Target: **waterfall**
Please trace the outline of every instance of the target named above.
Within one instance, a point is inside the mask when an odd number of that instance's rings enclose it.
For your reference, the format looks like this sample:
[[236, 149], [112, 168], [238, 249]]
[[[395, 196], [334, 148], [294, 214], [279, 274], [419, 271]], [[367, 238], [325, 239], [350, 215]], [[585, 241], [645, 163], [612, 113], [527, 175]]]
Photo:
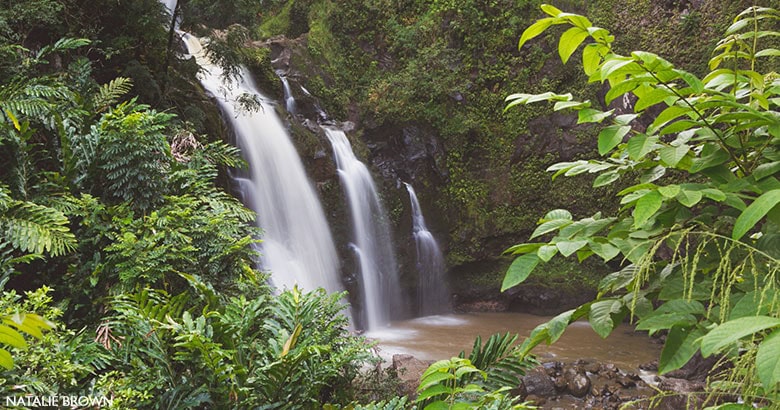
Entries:
[[449, 310], [449, 290], [445, 275], [445, 265], [442, 253], [437, 242], [427, 227], [414, 189], [409, 183], [404, 183], [409, 194], [412, 213], [412, 228], [416, 247], [418, 279], [417, 295], [419, 312], [421, 316], [426, 316], [445, 312]]
[[349, 141], [343, 131], [325, 126], [325, 132], [333, 147], [335, 160], [351, 212], [354, 242], [352, 246], [359, 262], [361, 287], [367, 328], [372, 329], [387, 325], [391, 319], [390, 311], [401, 307], [401, 293], [396, 262], [393, 250], [387, 215], [380, 201], [372, 178], [366, 166], [355, 156]]
[[[214, 97], [236, 135], [237, 143], [249, 165], [249, 178], [235, 178], [236, 183], [247, 205], [257, 213], [259, 226], [264, 229], [261, 265], [272, 272], [272, 283], [279, 288], [291, 288], [295, 283], [308, 291], [322, 286], [329, 292], [342, 291], [339, 262], [328, 226], [321, 206], [298, 155], [273, 107], [257, 89], [245, 68], [241, 67], [237, 78], [224, 78], [223, 70], [211, 62], [205, 54], [198, 39], [191, 35], [182, 33], [188, 52], [194, 56], [201, 68], [199, 78], [204, 88]], [[242, 109], [240, 102], [247, 101], [247, 96], [259, 106]]]
[[176, 6], [178, 2], [178, 0], [160, 0], [162, 4], [166, 6], [170, 13], [172, 13]]
[[279, 74], [279, 78], [281, 79], [283, 86], [285, 102], [285, 107], [288, 112], [293, 115], [296, 113], [296, 103], [294, 98], [292, 94], [291, 88], [288, 79], [284, 76]]

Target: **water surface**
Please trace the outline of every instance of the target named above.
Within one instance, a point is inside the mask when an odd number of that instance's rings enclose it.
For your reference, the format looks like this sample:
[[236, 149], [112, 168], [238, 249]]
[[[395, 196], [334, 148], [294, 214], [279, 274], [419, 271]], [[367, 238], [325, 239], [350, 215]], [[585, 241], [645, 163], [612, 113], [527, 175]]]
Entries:
[[[552, 318], [521, 313], [471, 313], [431, 316], [394, 322], [388, 327], [369, 332], [366, 336], [379, 341], [380, 354], [387, 359], [394, 354], [407, 353], [423, 360], [439, 360], [455, 356], [463, 350], [470, 353], [475, 337], [481, 334], [483, 341], [496, 332], [505, 332], [519, 333], [521, 338], [528, 336], [533, 328]], [[592, 330], [587, 322], [576, 322], [569, 327], [558, 341], [551, 346], [543, 345], [537, 347], [534, 351], [541, 361], [573, 361], [579, 359], [591, 359], [601, 362], [613, 363], [623, 370], [636, 371], [639, 365], [657, 359], [660, 353], [661, 345], [651, 340], [646, 334], [634, 332], [629, 325], [619, 325], [607, 339], [603, 339]]]

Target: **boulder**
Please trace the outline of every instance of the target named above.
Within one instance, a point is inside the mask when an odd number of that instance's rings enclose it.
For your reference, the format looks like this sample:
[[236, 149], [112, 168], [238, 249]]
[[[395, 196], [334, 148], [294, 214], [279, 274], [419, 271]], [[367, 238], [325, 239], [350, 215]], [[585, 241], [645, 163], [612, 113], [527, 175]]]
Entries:
[[522, 381], [528, 395], [540, 396], [541, 397], [548, 397], [556, 395], [557, 392], [554, 383], [543, 369], [535, 369], [528, 372], [522, 379]]
[[583, 373], [577, 373], [572, 376], [567, 378], [567, 390], [570, 395], [577, 397], [584, 397], [590, 390], [591, 386], [591, 382], [590, 378]]
[[420, 360], [409, 354], [395, 354], [392, 358], [392, 367], [396, 372], [400, 381], [401, 394], [412, 397], [416, 396], [416, 390], [419, 385], [419, 382], [422, 375], [432, 362]]

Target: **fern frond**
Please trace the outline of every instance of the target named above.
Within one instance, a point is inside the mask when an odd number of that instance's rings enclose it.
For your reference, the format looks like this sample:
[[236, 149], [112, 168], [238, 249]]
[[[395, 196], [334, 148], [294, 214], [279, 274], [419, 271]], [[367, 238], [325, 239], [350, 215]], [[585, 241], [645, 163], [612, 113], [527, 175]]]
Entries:
[[65, 38], [61, 38], [52, 45], [47, 45], [40, 49], [36, 56], [36, 59], [39, 59], [47, 55], [55, 52], [59, 52], [63, 51], [70, 50], [82, 47], [91, 43], [91, 41], [87, 39], [81, 38]]
[[97, 93], [93, 98], [93, 106], [97, 112], [101, 112], [108, 108], [111, 105], [119, 101], [119, 99], [130, 91], [133, 85], [131, 80], [128, 78], [122, 77], [118, 77], [101, 86]]
[[59, 210], [30, 202], [13, 200], [5, 194], [0, 196], [0, 232], [2, 232], [2, 242], [8, 243], [13, 247], [24, 252], [41, 254], [47, 252], [53, 256], [58, 256], [76, 250], [76, 238], [70, 231], [68, 227], [69, 222], [66, 216]]

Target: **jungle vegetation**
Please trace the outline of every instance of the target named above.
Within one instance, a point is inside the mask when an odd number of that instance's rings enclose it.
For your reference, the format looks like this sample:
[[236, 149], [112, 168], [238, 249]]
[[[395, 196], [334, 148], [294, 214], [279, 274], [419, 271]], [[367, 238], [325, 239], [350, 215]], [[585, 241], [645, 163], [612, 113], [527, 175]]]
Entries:
[[[370, 342], [351, 333], [339, 296], [291, 289], [276, 295], [254, 263], [263, 232], [254, 226], [254, 214], [228, 193], [227, 169], [245, 166], [237, 149], [229, 145], [218, 113], [197, 84], [195, 63], [180, 57], [171, 35], [171, 17], [157, 0], [25, 0], [4, 2], [0, 12], [0, 240], [0, 356], [2, 395], [86, 395], [111, 397], [113, 408], [492, 408], [528, 408], [509, 391], [534, 361], [528, 353], [535, 344], [555, 341], [570, 322], [584, 317], [604, 337], [623, 319], [650, 333], [668, 333], [660, 363], [662, 373], [682, 366], [695, 352], [722, 357], [724, 373], [712, 375], [704, 401], [715, 406], [737, 394], [746, 401], [770, 406], [778, 395], [780, 327], [778, 315], [778, 116], [777, 10], [751, 7], [733, 19], [708, 62], [685, 48], [672, 51], [684, 60], [682, 69], [653, 52], [624, 51], [640, 34], [625, 31], [626, 41], [581, 16], [544, 5], [548, 17], [536, 23], [538, 1], [401, 1], [335, 2], [327, 0], [182, 1], [176, 12], [191, 31], [212, 35], [212, 54], [227, 68], [242, 63], [269, 71], [268, 52], [244, 47], [249, 40], [308, 33], [308, 52], [324, 61], [322, 71], [308, 79], [307, 87], [345, 120], [352, 113], [389, 125], [410, 121], [428, 123], [446, 141], [448, 182], [441, 202], [454, 219], [470, 220], [452, 236], [467, 238], [453, 246], [450, 263], [461, 263], [491, 250], [477, 238], [530, 235], [543, 241], [514, 246], [507, 252], [516, 255], [502, 287], [516, 286], [555, 255], [600, 258], [621, 269], [600, 279], [598, 299], [558, 316], [520, 343], [512, 334], [476, 340], [471, 354], [435, 363], [423, 374], [416, 399], [394, 396], [391, 377], [376, 369]], [[496, 124], [532, 133], [527, 124], [544, 110], [503, 108], [506, 87], [526, 91], [508, 98], [509, 106], [553, 100], [555, 110], [575, 110], [579, 124], [599, 124], [578, 136], [584, 148], [549, 169], [557, 176], [593, 175], [600, 201], [570, 210], [543, 211], [580, 194], [578, 181], [563, 185], [561, 196], [520, 213], [477, 176], [484, 160], [491, 176], [509, 164], [514, 140]], [[542, 169], [559, 158], [548, 152], [513, 167], [502, 182], [514, 197], [557, 189], [560, 180], [549, 183]], [[547, 49], [534, 43], [559, 24], [566, 27], [556, 48], [562, 60], [581, 59], [584, 76], [570, 63], [549, 77], [536, 74], [547, 65]], [[596, 1], [587, 9], [609, 23], [608, 1]], [[694, 30], [703, 23], [694, 16], [667, 31]], [[575, 79], [611, 85], [605, 97]], [[629, 108], [609, 106], [625, 95], [633, 102]], [[571, 87], [572, 94], [541, 91]], [[578, 1], [558, 7], [584, 8]]]

